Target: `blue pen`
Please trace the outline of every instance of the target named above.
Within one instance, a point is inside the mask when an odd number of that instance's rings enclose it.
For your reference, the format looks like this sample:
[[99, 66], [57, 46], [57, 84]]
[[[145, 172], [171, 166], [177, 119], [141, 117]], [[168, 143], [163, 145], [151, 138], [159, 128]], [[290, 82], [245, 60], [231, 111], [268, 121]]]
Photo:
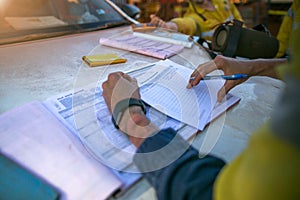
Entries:
[[[219, 79], [232, 80], [236, 80], [244, 78], [248, 78], [248, 75], [246, 74], [235, 74], [231, 75], [217, 75], [203, 76], [205, 77], [200, 80], [208, 80]], [[195, 78], [196, 77], [191, 77], [190, 80], [194, 80]]]
[[246, 78], [248, 78], [248, 75], [246, 74], [235, 74], [231, 75], [218, 75], [204, 76], [203, 80], [219, 79], [221, 78], [227, 80], [236, 80]]

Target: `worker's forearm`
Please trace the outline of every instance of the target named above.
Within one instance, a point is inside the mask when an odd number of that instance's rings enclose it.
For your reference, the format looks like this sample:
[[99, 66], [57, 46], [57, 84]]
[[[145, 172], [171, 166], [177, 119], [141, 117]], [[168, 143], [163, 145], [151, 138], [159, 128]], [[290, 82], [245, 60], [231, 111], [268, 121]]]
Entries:
[[287, 62], [287, 59], [281, 58], [279, 59], [264, 59], [248, 60], [244, 61], [246, 66], [248, 66], [251, 68], [249, 76], [268, 76], [274, 78], [279, 78], [279, 76], [277, 72], [276, 67]]

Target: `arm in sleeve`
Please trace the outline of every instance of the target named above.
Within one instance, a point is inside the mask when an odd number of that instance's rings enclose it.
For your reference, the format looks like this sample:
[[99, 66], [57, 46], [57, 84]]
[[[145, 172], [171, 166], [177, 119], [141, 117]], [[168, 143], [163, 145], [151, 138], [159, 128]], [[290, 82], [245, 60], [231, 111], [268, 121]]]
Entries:
[[191, 147], [189, 143], [184, 140], [172, 129], [166, 129], [149, 138], [147, 138], [139, 148], [134, 158], [134, 162], [145, 177], [155, 189], [158, 199], [212, 199], [212, 192], [215, 179], [222, 168], [225, 164], [223, 160], [209, 155], [200, 158], [198, 151]]
[[[275, 57], [279, 58], [283, 56], [287, 53], [287, 51], [289, 44], [289, 39], [291, 35], [292, 29], [293, 20], [291, 16], [287, 15], [283, 18], [283, 20], [280, 26], [277, 36], [277, 38], [279, 42], [279, 48], [276, 56]], [[289, 10], [290, 13], [293, 12], [291, 8]]]
[[200, 33], [200, 29], [198, 27], [197, 23], [196, 23], [194, 18], [189, 17], [186, 17], [182, 18], [175, 18], [170, 21], [175, 22], [178, 28], [178, 32], [189, 35], [199, 35]]

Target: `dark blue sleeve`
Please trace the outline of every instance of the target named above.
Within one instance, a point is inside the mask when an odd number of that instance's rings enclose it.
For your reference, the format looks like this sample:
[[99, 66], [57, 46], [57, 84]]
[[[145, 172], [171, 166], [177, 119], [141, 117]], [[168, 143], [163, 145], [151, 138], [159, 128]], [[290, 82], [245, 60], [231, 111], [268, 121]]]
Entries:
[[201, 158], [197, 150], [190, 146], [190, 144], [184, 140], [172, 129], [165, 129], [151, 137], [147, 138], [138, 149], [134, 158], [134, 162], [145, 177], [155, 189], [157, 194], [158, 199], [170, 199], [174, 200], [179, 199], [199, 199], [203, 200], [212, 198], [213, 185], [217, 175], [225, 164], [226, 163], [222, 160], [213, 156], [207, 155]]

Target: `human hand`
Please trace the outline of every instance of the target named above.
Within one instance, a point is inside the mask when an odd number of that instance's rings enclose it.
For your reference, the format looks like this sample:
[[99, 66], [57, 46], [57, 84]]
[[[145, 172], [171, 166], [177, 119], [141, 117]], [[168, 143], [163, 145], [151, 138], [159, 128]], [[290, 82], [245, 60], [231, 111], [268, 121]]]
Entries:
[[[252, 72], [252, 68], [246, 65], [246, 62], [231, 58], [218, 55], [215, 59], [206, 63], [199, 65], [195, 71], [190, 76], [195, 78], [189, 80], [187, 87], [189, 89], [199, 84], [202, 78], [209, 73], [213, 71], [218, 69], [223, 71], [225, 76], [226, 75], [241, 74], [246, 74], [251, 77]], [[232, 80], [226, 80], [224, 86], [218, 92], [218, 101], [221, 102], [225, 96], [232, 88], [241, 83], [247, 80], [247, 78], [242, 78], [244, 79]]]
[[124, 99], [130, 98], [141, 99], [138, 85], [136, 79], [132, 78], [128, 75], [122, 72], [117, 72], [109, 74], [108, 79], [108, 80], [103, 83], [102, 86], [103, 90], [103, 94], [102, 94], [107, 105], [111, 113], [114, 109], [115, 105], [119, 102]]
[[155, 26], [160, 27], [167, 29], [173, 30], [174, 31], [178, 31], [178, 27], [177, 27], [176, 23], [172, 22], [166, 22], [160, 18], [155, 15], [150, 15], [150, 19], [151, 19], [150, 23]]
[[[139, 99], [141, 98], [138, 85], [136, 79], [132, 78], [128, 75], [121, 72], [110, 73], [107, 80], [102, 84], [103, 92], [102, 94], [109, 109], [111, 113], [112, 113], [117, 103], [124, 99], [132, 98]], [[140, 106], [132, 106], [127, 109], [123, 113], [119, 124], [118, 125], [121, 131], [127, 134], [128, 137], [132, 144], [138, 147], [141, 145], [144, 140], [152, 134], [158, 131], [158, 128], [154, 125], [147, 118], [145, 114]]]
[[150, 19], [151, 19], [150, 23], [155, 26], [160, 27], [161, 27], [165, 28], [166, 26], [166, 22], [164, 21], [160, 18], [155, 15], [150, 15]]

